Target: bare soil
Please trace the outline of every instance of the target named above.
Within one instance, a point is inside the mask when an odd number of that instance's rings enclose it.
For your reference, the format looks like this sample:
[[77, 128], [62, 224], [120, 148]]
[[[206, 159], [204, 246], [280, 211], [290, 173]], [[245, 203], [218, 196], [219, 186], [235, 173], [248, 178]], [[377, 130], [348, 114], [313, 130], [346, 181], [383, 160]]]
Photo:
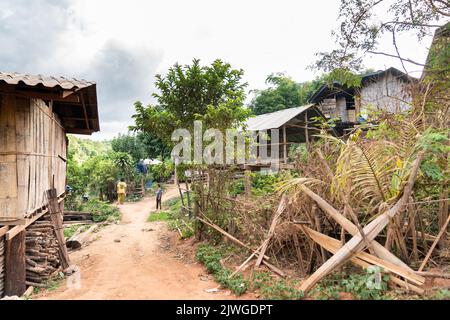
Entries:
[[[80, 250], [70, 253], [71, 263], [79, 268], [79, 272], [69, 277], [54, 291], [44, 291], [33, 297], [33, 299], [85, 299], [89, 300], [106, 299], [153, 299], [157, 300], [180, 299], [202, 299], [206, 300], [215, 299], [237, 299], [234, 295], [225, 289], [220, 289], [216, 292], [205, 291], [219, 287], [207, 273], [204, 267], [192, 259], [192, 250], [184, 252], [183, 248], [192, 248], [191, 239], [184, 243], [177, 249], [173, 249], [173, 241], [175, 233], [168, 230], [165, 222], [147, 222], [148, 215], [155, 210], [155, 197], [146, 197], [142, 201], [134, 203], [127, 203], [121, 206], [122, 220], [119, 224], [110, 225], [98, 231], [98, 239]], [[170, 187], [164, 194], [163, 201], [178, 196], [178, 190]], [[73, 280], [80, 276], [79, 285]]]

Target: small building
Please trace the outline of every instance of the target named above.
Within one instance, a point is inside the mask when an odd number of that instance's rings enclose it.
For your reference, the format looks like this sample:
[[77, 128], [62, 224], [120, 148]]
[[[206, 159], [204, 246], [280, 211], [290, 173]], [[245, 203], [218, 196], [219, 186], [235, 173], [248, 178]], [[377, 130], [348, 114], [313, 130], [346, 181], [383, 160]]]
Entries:
[[[324, 115], [316, 105], [310, 104], [308, 105], [286, 109], [270, 113], [260, 115], [248, 119], [246, 123], [246, 130], [260, 132], [266, 131], [270, 138], [270, 129], [279, 129], [279, 158], [281, 166], [287, 168], [289, 160], [289, 148], [294, 145], [311, 142], [314, 138], [313, 135], [319, 134], [321, 130], [319, 124], [318, 118], [326, 119]], [[270, 153], [274, 144], [268, 141], [268, 152]], [[258, 160], [254, 167], [260, 167]]]
[[332, 85], [324, 84], [315, 92], [309, 100], [311, 103], [316, 104], [325, 116], [330, 119], [338, 119], [336, 129], [341, 135], [346, 128], [350, 128], [359, 122], [360, 115], [364, 116], [369, 108], [377, 110], [383, 110], [392, 113], [404, 112], [410, 108], [411, 96], [408, 87], [410, 83], [418, 80], [393, 67], [388, 69], [369, 73], [362, 76], [360, 87], [357, 88], [344, 86], [337, 82]]
[[[15, 293], [20, 295], [25, 281], [23, 273], [24, 264], [25, 234], [27, 228], [48, 212], [48, 202], [45, 196], [46, 190], [55, 189], [61, 202], [65, 196], [66, 183], [67, 133], [82, 134], [91, 134], [99, 130], [96, 86], [95, 82], [57, 77], [45, 77], [38, 75], [0, 72], [0, 245], [0, 297], [5, 289], [7, 294]], [[8, 274], [14, 276], [18, 279], [8, 279]], [[9, 288], [3, 288], [3, 283], [9, 283]], [[19, 262], [12, 266], [13, 261]]]

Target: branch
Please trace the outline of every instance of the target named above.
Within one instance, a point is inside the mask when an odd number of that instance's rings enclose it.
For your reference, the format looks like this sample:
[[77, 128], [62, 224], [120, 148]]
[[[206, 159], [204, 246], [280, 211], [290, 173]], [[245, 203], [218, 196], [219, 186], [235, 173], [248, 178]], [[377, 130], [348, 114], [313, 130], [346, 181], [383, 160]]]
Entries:
[[448, 8], [450, 7], [450, 5], [447, 3], [441, 0], [428, 0], [428, 2], [432, 9], [438, 13], [445, 16], [450, 16], [450, 13], [443, 12], [442, 9], [438, 8], [434, 3], [434, 1], [436, 1], [442, 4]]
[[397, 58], [403, 61], [404, 61], [417, 65], [424, 67], [425, 65], [414, 61], [410, 59], [406, 58], [402, 58], [402, 57], [386, 53], [382, 52], [378, 52], [369, 50], [367, 52], [371, 54], [382, 55], [389, 56], [387, 57]]
[[[397, 45], [395, 33], [395, 25], [392, 31], [393, 43], [393, 44], [397, 53], [398, 57], [400, 57], [400, 53]], [[404, 64], [404, 62], [401, 58], [400, 60], [401, 64], [406, 74], [407, 72], [408, 74], [408, 72]]]

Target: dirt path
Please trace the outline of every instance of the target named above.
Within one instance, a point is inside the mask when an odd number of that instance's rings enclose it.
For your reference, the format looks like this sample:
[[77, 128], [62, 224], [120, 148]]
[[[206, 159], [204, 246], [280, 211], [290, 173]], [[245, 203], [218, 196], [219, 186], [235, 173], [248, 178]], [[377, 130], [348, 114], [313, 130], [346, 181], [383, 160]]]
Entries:
[[[127, 203], [121, 207], [122, 219], [120, 224], [108, 226], [100, 231], [97, 240], [81, 250], [71, 253], [71, 263], [79, 267], [80, 284], [78, 288], [71, 284], [77, 275], [73, 276], [53, 292], [44, 292], [34, 299], [180, 299], [236, 299], [224, 290], [214, 293], [208, 293], [204, 291], [219, 286], [210, 279], [205, 281], [205, 269], [198, 263], [187, 264], [175, 258], [173, 254], [161, 248], [161, 237], [168, 234], [166, 224], [162, 222], [146, 222], [148, 215], [155, 207], [154, 197], [150, 197], [136, 203]], [[178, 190], [170, 187], [166, 192], [163, 201], [177, 196]], [[143, 229], [153, 229], [153, 231], [143, 231]]]

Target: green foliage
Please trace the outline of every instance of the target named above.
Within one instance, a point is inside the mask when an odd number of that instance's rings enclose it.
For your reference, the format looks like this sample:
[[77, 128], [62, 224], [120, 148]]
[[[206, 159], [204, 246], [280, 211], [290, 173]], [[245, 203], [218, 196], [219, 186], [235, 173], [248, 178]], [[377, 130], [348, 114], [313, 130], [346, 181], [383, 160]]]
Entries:
[[112, 152], [110, 156], [113, 162], [121, 172], [121, 174], [120, 172], [122, 178], [129, 178], [130, 174], [133, 169], [133, 160], [130, 154], [129, 154], [125, 152]]
[[296, 283], [289, 283], [287, 280], [281, 279], [274, 280], [274, 279], [269, 272], [256, 271], [253, 274], [252, 288], [260, 290], [260, 292], [264, 299], [273, 300], [298, 300], [303, 298], [304, 296], [303, 292], [300, 291], [295, 288]]
[[125, 135], [119, 134], [119, 136], [115, 138], [111, 141], [111, 146], [113, 151], [118, 152], [124, 152], [129, 154], [132, 158], [133, 164], [137, 163], [142, 159], [154, 159], [159, 158], [164, 159], [169, 157], [170, 150], [167, 145], [162, 142], [159, 138], [152, 134], [144, 132], [139, 132], [136, 134], [127, 134]]
[[164, 202], [164, 206], [168, 206], [168, 210], [159, 212], [151, 212], [147, 219], [148, 222], [161, 221], [166, 221], [170, 230], [176, 231], [181, 230], [181, 239], [186, 239], [192, 237], [194, 234], [193, 220], [189, 219], [188, 215], [182, 209], [181, 198], [174, 198]]
[[342, 280], [342, 284], [347, 292], [349, 292], [359, 299], [364, 300], [378, 300], [383, 299], [383, 294], [387, 291], [388, 287], [387, 283], [389, 279], [389, 275], [385, 274], [382, 274], [382, 269], [377, 266], [371, 266], [367, 269], [365, 274], [353, 274], [349, 275], [347, 279]]
[[298, 160], [306, 163], [308, 159], [310, 154], [305, 144], [299, 144], [297, 145], [291, 145], [289, 149], [288, 154], [291, 159], [296, 159]]
[[434, 297], [438, 300], [450, 300], [450, 290], [446, 289], [442, 289], [437, 291]]
[[108, 153], [111, 149], [111, 143], [108, 141], [94, 141], [94, 140], [78, 138], [72, 135], [68, 134], [67, 137], [69, 141], [68, 147], [68, 157], [81, 164], [90, 158]]
[[150, 174], [152, 177], [154, 181], [162, 182], [167, 181], [171, 177], [174, 172], [174, 165], [172, 161], [171, 160], [167, 160], [159, 164], [153, 165], [150, 168]]
[[252, 178], [252, 193], [255, 195], [262, 195], [271, 194], [275, 192], [275, 187], [277, 183], [279, 183], [280, 179], [280, 175], [278, 174], [270, 174], [272, 173], [266, 174], [257, 172], [250, 174], [252, 175], [251, 180]]
[[[322, 79], [328, 86], [333, 86], [336, 82], [343, 86], [351, 88], [358, 88], [361, 84], [362, 76], [355, 73], [345, 68], [335, 68], [328, 73], [323, 76]], [[363, 74], [368, 73], [366, 70]]]
[[242, 83], [243, 70], [232, 69], [231, 65], [216, 59], [210, 66], [201, 66], [199, 60], [195, 59], [191, 65], [182, 66], [177, 64], [170, 68], [166, 76], [157, 75], [155, 85], [159, 92], [153, 94], [158, 104], [144, 107], [140, 101], [135, 103], [136, 113], [133, 117], [136, 123], [131, 129], [135, 131], [149, 132], [157, 136], [170, 145], [172, 132], [178, 128], [192, 129], [194, 120], [201, 120], [205, 122], [205, 126], [221, 129], [236, 127], [243, 123], [249, 115], [249, 110], [243, 107], [246, 83]]
[[266, 83], [267, 83], [273, 86], [265, 90], [255, 91], [255, 96], [250, 103], [249, 106], [253, 113], [257, 115], [273, 112], [289, 108], [298, 107], [307, 104], [310, 97], [319, 87], [321, 83], [320, 81], [311, 81], [302, 83], [298, 83], [292, 80], [292, 79], [281, 73], [272, 74], [267, 77]]
[[449, 163], [447, 157], [447, 153], [450, 152], [450, 146], [448, 143], [449, 130], [439, 131], [429, 129], [424, 133], [419, 142], [419, 146], [422, 148], [430, 151], [421, 164], [421, 170], [426, 177], [434, 181], [441, 181], [449, 179]]
[[220, 247], [216, 247], [205, 244], [199, 246], [197, 250], [196, 255], [197, 260], [203, 263], [207, 269], [209, 273], [211, 273], [217, 282], [223, 286], [228, 288], [235, 294], [239, 296], [246, 292], [248, 284], [240, 273], [229, 279], [230, 274], [231, 276], [231, 271], [227, 269], [222, 266], [221, 261], [224, 249]]
[[85, 225], [70, 225], [72, 226], [65, 227], [64, 230], [64, 237], [67, 239], [71, 238], [75, 233], [78, 229], [83, 228], [81, 229], [85, 229], [88, 227]]
[[111, 205], [106, 202], [95, 199], [90, 199], [87, 203], [83, 204], [81, 210], [84, 211], [91, 212], [93, 215], [93, 222], [100, 222], [107, 221], [111, 222], [115, 221], [120, 220], [120, 213], [119, 209], [115, 206]]
[[233, 197], [238, 195], [244, 193], [245, 190], [244, 179], [236, 179], [232, 181], [231, 182], [228, 191], [229, 195]]
[[155, 212], [150, 214], [147, 220], [148, 222], [163, 221], [167, 221], [171, 219], [173, 219], [172, 218], [169, 212], [165, 211], [161, 211], [159, 212]]

